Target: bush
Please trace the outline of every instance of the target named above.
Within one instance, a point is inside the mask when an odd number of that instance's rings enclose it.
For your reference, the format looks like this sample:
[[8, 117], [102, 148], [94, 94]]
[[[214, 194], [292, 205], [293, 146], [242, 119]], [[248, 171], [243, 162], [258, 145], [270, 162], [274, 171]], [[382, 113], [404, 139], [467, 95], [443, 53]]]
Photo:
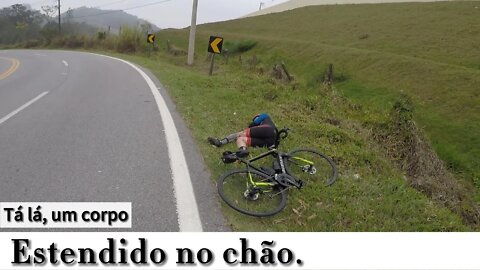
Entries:
[[84, 40], [84, 46], [83, 44], [84, 49], [90, 49], [95, 47], [97, 42], [93, 38], [89, 37], [85, 37]]
[[228, 49], [228, 53], [231, 54], [238, 54], [246, 52], [254, 48], [257, 44], [257, 42], [252, 40], [240, 40], [242, 41], [230, 42], [226, 42], [225, 45], [225, 49]]
[[50, 43], [50, 46], [56, 48], [60, 48], [65, 47], [66, 42], [66, 38], [64, 37], [56, 37], [52, 39]]
[[67, 38], [66, 36], [65, 46], [68, 48], [79, 48], [83, 47], [85, 42], [85, 38], [82, 36], [68, 36]]
[[116, 46], [116, 37], [114, 36], [107, 36], [105, 40], [103, 42], [103, 48], [107, 50], [115, 50]]
[[39, 40], [29, 40], [23, 43], [23, 48], [36, 48], [41, 46], [42, 44], [43, 43]]
[[117, 42], [116, 51], [120, 53], [134, 53], [138, 50], [140, 46], [140, 42], [141, 32], [139, 29], [134, 29], [130, 27], [126, 26], [123, 26], [121, 32], [118, 37]]
[[107, 33], [105, 32], [97, 32], [97, 39], [100, 40], [105, 40], [107, 35]]

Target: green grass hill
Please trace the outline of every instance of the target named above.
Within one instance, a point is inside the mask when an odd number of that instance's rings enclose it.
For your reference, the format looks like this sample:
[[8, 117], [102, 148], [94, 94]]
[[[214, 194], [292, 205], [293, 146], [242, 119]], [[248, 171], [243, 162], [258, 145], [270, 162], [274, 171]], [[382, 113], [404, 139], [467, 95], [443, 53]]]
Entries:
[[[184, 67], [185, 57], [159, 55], [160, 64], [137, 58], [133, 59], [154, 69], [170, 90], [199, 143], [215, 179], [228, 168], [219, 163], [219, 151], [204, 144], [207, 135], [220, 136], [244, 126], [251, 116], [260, 111], [269, 111], [280, 125], [289, 125], [295, 132], [284, 147], [311, 146], [331, 155], [339, 165], [341, 176], [339, 182], [329, 189], [312, 189], [293, 193], [285, 213], [270, 219], [251, 219], [226, 210], [227, 215], [236, 229], [245, 230], [465, 230], [478, 229], [478, 203], [480, 199], [480, 96], [480, 2], [456, 2], [343, 5], [306, 7], [286, 12], [198, 26], [196, 49], [197, 61], [195, 68]], [[230, 48], [229, 64], [217, 57], [218, 67], [213, 77], [207, 77], [206, 48], [210, 34], [225, 37], [225, 48]], [[413, 134], [402, 136], [396, 130], [394, 104], [406, 104], [413, 118], [408, 130]], [[188, 29], [160, 31], [157, 38], [161, 45], [168, 39], [179, 48], [187, 49]], [[283, 62], [296, 79], [292, 84], [280, 83], [269, 76], [274, 63]], [[325, 69], [330, 64], [334, 65], [335, 82], [332, 90], [326, 90], [321, 83]], [[242, 43], [257, 44], [247, 52], [235, 54]], [[361, 175], [360, 181], [353, 175]], [[295, 215], [301, 210], [301, 218]]]

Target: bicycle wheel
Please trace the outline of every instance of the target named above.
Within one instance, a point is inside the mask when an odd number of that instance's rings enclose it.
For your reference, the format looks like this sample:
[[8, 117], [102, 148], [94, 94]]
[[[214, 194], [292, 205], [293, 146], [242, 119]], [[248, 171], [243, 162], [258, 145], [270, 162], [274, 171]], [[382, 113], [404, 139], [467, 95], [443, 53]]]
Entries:
[[321, 153], [310, 149], [296, 149], [286, 155], [286, 170], [288, 173], [296, 178], [308, 183], [325, 183], [326, 186], [332, 185], [336, 180], [338, 176], [338, 172], [332, 159]]
[[[279, 188], [278, 185], [272, 185], [271, 179], [272, 178], [262, 173], [254, 170], [241, 169], [239, 170], [233, 170], [226, 173], [221, 177], [217, 185], [220, 197], [232, 208], [244, 214], [259, 217], [273, 216], [284, 209], [286, 205], [286, 193]], [[253, 180], [252, 181], [257, 184], [252, 186], [249, 176], [249, 172]]]

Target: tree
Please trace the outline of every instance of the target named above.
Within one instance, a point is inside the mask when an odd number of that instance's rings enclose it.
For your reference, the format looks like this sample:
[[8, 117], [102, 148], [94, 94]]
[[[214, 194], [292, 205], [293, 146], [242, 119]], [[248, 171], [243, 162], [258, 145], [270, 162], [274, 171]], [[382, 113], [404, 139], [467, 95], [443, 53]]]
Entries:
[[47, 17], [49, 20], [54, 18], [55, 13], [56, 15], [56, 10], [55, 6], [49, 5], [44, 5], [46, 6], [42, 6], [41, 8], [43, 12]]
[[65, 23], [66, 22], [72, 22], [73, 18], [74, 18], [73, 15], [73, 10], [70, 8], [69, 8], [66, 13]]
[[0, 43], [5, 44], [11, 44], [25, 41], [29, 39], [35, 39], [40, 36], [39, 32], [41, 25], [45, 20], [44, 16], [38, 11], [32, 10], [21, 4], [16, 4], [9, 7], [4, 8], [0, 10]]

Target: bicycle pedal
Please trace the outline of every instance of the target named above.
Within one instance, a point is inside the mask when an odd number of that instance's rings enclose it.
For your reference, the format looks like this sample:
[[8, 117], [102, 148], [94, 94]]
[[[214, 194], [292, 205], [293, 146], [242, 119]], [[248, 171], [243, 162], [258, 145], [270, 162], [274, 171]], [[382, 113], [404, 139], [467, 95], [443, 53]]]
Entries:
[[300, 189], [302, 188], [307, 184], [303, 181], [301, 180], [298, 180], [297, 183], [298, 183], [298, 187], [296, 188]]

